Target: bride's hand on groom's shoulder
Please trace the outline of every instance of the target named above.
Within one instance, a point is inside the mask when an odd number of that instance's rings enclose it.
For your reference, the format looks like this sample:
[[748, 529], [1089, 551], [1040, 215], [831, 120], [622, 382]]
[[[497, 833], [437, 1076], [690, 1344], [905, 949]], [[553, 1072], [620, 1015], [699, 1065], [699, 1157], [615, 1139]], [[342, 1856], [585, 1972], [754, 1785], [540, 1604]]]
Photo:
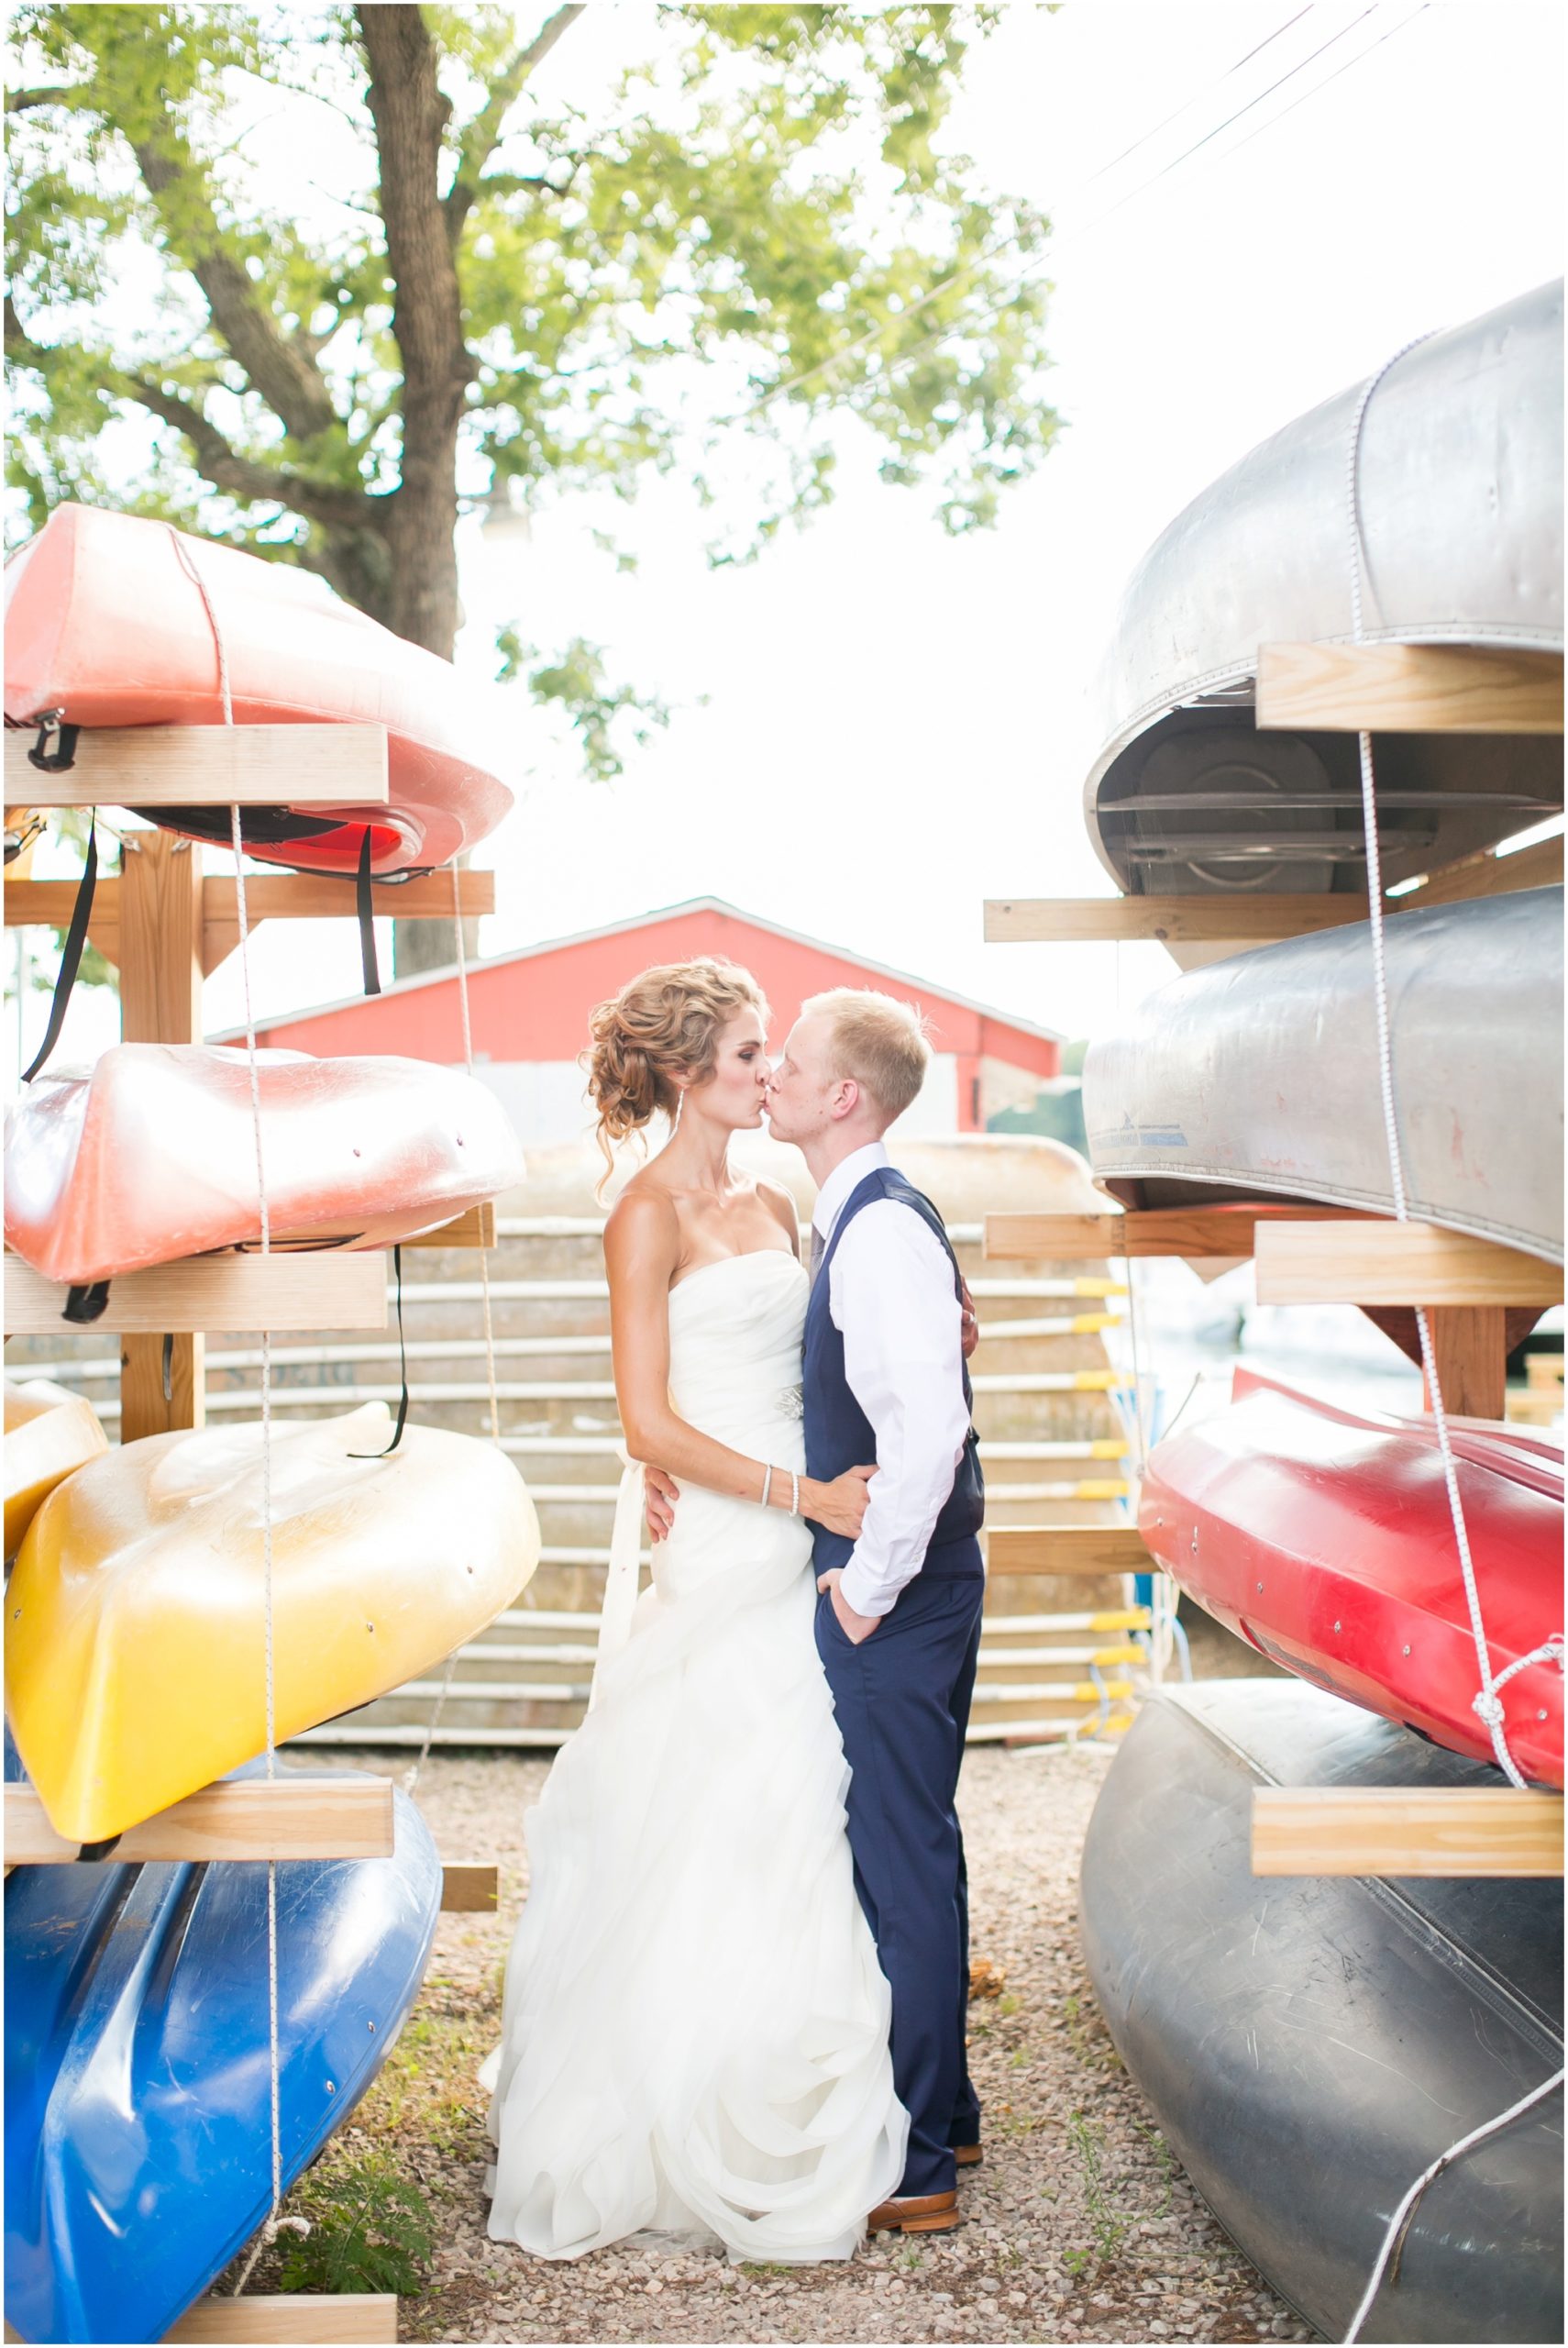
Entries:
[[651, 1466], [644, 1466], [645, 1505], [652, 1540], [656, 1544], [668, 1537], [673, 1528], [676, 1502], [679, 1498], [679, 1486], [664, 1470]]

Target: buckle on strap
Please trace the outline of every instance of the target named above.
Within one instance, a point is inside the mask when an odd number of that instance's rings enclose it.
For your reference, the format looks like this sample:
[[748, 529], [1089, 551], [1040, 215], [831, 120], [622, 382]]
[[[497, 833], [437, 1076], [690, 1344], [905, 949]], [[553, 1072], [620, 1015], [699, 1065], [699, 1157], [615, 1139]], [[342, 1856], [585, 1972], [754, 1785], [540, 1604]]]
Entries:
[[36, 721], [39, 730], [37, 740], [28, 753], [29, 764], [42, 771], [52, 773], [70, 770], [73, 767], [80, 726], [64, 722], [62, 711], [57, 708], [39, 714]]

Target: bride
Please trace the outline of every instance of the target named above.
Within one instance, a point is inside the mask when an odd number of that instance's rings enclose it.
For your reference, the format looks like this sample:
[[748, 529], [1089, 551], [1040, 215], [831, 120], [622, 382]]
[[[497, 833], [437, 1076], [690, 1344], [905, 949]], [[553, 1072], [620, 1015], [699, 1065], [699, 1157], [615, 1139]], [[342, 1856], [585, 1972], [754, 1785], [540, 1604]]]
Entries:
[[[496, 2156], [488, 2232], [546, 2257], [573, 2257], [638, 2232], [726, 2245], [733, 2258], [798, 2262], [848, 2258], [902, 2172], [908, 2119], [895, 2094], [889, 2046], [890, 1997], [856, 1890], [845, 1827], [847, 1766], [813, 1634], [811, 1518], [854, 1538], [867, 1504], [867, 1466], [823, 1484], [804, 1475], [800, 1378], [807, 1286], [788, 1194], [728, 1166], [731, 1134], [760, 1126], [769, 1076], [762, 993], [738, 966], [708, 958], [646, 971], [593, 1014], [591, 1083], [603, 1150], [666, 1111], [673, 1136], [626, 1187], [605, 1225], [615, 1383], [628, 1454], [679, 1479], [678, 1518], [619, 1650], [607, 1618], [589, 1716], [559, 1755], [526, 1825], [531, 1886], [508, 1962], [502, 2049], [487, 2067]], [[635, 1467], [624, 1486], [615, 1542], [635, 1583], [642, 1479]]]

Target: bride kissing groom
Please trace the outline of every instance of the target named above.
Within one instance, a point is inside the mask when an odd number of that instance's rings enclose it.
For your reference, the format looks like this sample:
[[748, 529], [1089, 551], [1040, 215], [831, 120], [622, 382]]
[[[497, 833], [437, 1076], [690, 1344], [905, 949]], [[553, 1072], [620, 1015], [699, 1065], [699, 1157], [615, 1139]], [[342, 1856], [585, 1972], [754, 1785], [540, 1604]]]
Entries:
[[[671, 1137], [620, 1194], [605, 1229], [616, 1390], [629, 1455], [646, 1468], [656, 1564], [624, 1646], [601, 1657], [592, 1705], [526, 1822], [531, 1888], [508, 1964], [502, 2047], [487, 2067], [496, 2156], [489, 2232], [543, 2257], [573, 2257], [630, 2236], [723, 2244], [733, 2257], [799, 2262], [850, 2257], [867, 2230], [940, 2231], [960, 2223], [956, 2173], [979, 2158], [979, 2108], [966, 2073], [967, 1893], [955, 1797], [980, 1635], [982, 1492], [965, 1358], [975, 1332], [939, 1213], [891, 1165], [881, 1136], [919, 1091], [930, 1054], [913, 1008], [879, 994], [842, 991], [808, 1002], [773, 1071], [761, 990], [737, 965], [705, 958], [646, 971], [594, 1013], [589, 1073], [603, 1149], [666, 1113]], [[803, 1267], [791, 1198], [729, 1164], [729, 1141], [766, 1116], [776, 1137], [798, 1145], [819, 1190]]]

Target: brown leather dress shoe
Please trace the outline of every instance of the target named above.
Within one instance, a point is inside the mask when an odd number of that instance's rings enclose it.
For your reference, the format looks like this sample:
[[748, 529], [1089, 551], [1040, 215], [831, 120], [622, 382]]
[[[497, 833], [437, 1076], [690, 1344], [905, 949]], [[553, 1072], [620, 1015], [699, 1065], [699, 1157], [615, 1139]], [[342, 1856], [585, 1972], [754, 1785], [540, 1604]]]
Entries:
[[977, 2166], [982, 2164], [983, 2156], [982, 2147], [977, 2143], [957, 2145], [954, 2148], [955, 2163], [959, 2168]]
[[929, 2196], [892, 2198], [875, 2208], [867, 2221], [868, 2233], [893, 2230], [910, 2233], [954, 2230], [965, 2221], [957, 2210], [955, 2190]]

